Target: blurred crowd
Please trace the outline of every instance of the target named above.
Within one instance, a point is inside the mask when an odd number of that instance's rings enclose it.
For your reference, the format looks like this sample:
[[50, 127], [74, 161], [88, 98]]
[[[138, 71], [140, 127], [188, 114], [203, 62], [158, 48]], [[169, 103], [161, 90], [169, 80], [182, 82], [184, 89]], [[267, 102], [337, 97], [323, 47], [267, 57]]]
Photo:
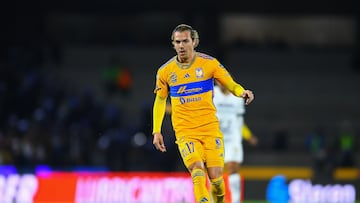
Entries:
[[153, 149], [150, 130], [151, 112], [151, 107], [145, 104], [143, 108], [143, 121], [137, 126], [124, 125], [122, 111], [122, 107], [118, 105], [99, 101], [91, 90], [85, 90], [79, 94], [71, 93], [44, 75], [37, 68], [15, 68], [11, 66], [2, 64], [0, 75], [0, 165], [14, 165], [21, 170], [30, 170], [39, 165], [47, 165], [55, 169], [66, 170], [81, 166], [99, 167], [105, 170], [124, 170], [176, 170], [176, 162], [178, 158], [175, 150], [162, 158], [158, 158], [159, 154]]
[[[159, 153], [152, 147], [151, 130], [151, 105], [143, 104], [140, 124], [132, 126], [124, 125], [121, 106], [114, 104], [103, 103], [99, 101], [91, 90], [86, 90], [79, 94], [69, 93], [54, 81], [49, 80], [36, 69], [27, 69], [15, 71], [2, 67], [0, 75], [0, 164], [13, 164], [21, 168], [30, 168], [40, 164], [48, 165], [55, 168], [64, 169], [79, 166], [102, 166], [110, 170], [179, 170], [178, 156], [173, 139], [167, 139], [169, 152], [165, 155]], [[355, 138], [355, 132], [350, 123], [344, 121], [336, 140], [330, 142], [325, 134], [324, 129], [318, 128], [310, 132], [306, 138], [305, 147], [313, 154], [314, 166], [317, 171], [325, 171], [330, 172], [334, 166], [354, 166]], [[282, 130], [274, 140], [274, 150], [287, 150], [286, 132]], [[170, 129], [167, 133], [171, 133]]]
[[60, 87], [45, 78], [34, 69], [15, 71], [10, 68], [2, 68], [0, 84], [1, 104], [0, 128], [1, 144], [1, 162], [4, 164], [14, 164], [21, 167], [33, 166], [39, 164], [48, 164], [56, 166], [90, 163], [91, 157], [91, 151], [94, 149], [95, 141], [99, 135], [93, 134], [106, 125], [110, 126], [115, 124], [116, 108], [108, 107], [108, 111], [104, 112], [101, 105], [96, 102], [91, 92], [86, 92], [82, 95], [69, 95]]

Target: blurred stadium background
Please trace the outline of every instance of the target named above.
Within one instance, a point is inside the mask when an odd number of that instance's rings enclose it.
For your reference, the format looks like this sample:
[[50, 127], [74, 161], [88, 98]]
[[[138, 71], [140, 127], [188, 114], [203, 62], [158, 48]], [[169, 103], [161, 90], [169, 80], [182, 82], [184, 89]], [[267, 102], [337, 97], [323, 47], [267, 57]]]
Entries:
[[95, 172], [163, 172], [168, 173], [185, 171], [177, 153], [169, 118], [165, 118], [164, 131], [169, 152], [165, 154], [157, 153], [152, 146], [151, 129], [151, 113], [155, 75], [157, 68], [175, 54], [170, 43], [170, 35], [173, 28], [180, 23], [191, 24], [200, 34], [200, 44], [198, 50], [217, 57], [230, 71], [238, 81], [255, 92], [255, 102], [247, 108], [245, 119], [252, 131], [259, 139], [259, 147], [250, 147], [245, 143], [245, 161], [241, 173], [244, 179], [244, 194], [246, 200], [265, 200], [270, 179], [277, 175], [284, 175], [288, 181], [296, 179], [311, 180], [313, 184], [328, 185], [354, 185], [359, 200], [360, 154], [359, 150], [360, 118], [360, 4], [354, 0], [336, 1], [248, 1], [242, 2], [225, 0], [220, 3], [200, 0], [192, 2], [142, 1], [127, 2], [106, 0], [100, 1], [74, 1], [65, 0], [48, 2], [10, 1], [7, 7], [2, 7], [0, 61], [0, 160], [2, 179], [11, 173], [20, 174], [37, 174], [37, 170], [71, 172], [88, 171]]

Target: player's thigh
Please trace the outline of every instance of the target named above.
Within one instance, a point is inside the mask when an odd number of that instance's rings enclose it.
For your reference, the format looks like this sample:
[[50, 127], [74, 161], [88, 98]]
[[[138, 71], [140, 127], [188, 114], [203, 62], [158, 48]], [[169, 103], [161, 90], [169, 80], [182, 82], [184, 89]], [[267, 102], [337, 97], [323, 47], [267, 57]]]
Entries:
[[[222, 135], [217, 137], [205, 137], [203, 138], [204, 146], [204, 153], [206, 165], [208, 167], [224, 167], [224, 147]], [[220, 133], [217, 135], [221, 135]]]
[[202, 144], [198, 139], [185, 138], [180, 141], [176, 142], [178, 143], [178, 148], [185, 166], [189, 169], [189, 166], [196, 162], [204, 162], [204, 150]]

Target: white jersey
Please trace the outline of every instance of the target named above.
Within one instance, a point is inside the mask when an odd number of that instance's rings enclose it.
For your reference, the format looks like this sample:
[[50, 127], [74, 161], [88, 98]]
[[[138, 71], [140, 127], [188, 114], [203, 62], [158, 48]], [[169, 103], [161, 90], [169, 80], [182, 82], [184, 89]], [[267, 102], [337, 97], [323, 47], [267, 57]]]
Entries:
[[217, 116], [220, 122], [221, 130], [224, 136], [225, 156], [225, 163], [231, 161], [242, 163], [243, 159], [242, 137], [241, 130], [244, 122], [243, 115], [245, 112], [244, 99], [235, 96], [231, 93], [226, 95], [221, 92], [220, 87], [216, 85], [214, 88], [214, 96], [213, 101], [215, 106], [217, 110]]

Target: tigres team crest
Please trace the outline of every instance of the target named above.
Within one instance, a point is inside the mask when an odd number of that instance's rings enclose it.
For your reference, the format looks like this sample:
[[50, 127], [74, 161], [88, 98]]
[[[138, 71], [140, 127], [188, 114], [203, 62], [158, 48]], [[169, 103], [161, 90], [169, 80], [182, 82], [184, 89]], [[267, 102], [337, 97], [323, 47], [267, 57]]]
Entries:
[[198, 68], [196, 68], [195, 71], [196, 78], [203, 78], [204, 77], [204, 73], [202, 68], [200, 67]]
[[222, 146], [222, 142], [221, 139], [217, 138], [215, 140], [217, 150], [218, 149]]

